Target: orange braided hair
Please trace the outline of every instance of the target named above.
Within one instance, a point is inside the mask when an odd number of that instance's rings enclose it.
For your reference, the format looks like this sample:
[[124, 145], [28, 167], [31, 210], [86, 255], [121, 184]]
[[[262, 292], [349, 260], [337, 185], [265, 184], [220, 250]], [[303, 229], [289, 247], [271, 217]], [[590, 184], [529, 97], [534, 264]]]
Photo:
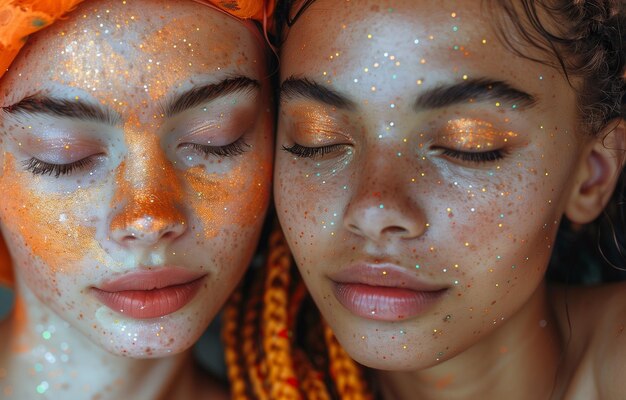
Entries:
[[364, 379], [362, 370], [347, 354], [336, 340], [331, 330], [322, 320], [314, 307], [304, 308], [312, 303], [304, 285], [293, 265], [292, 257], [280, 229], [275, 229], [270, 237], [266, 267], [257, 272], [248, 283], [244, 282], [230, 300], [224, 312], [223, 338], [229, 377], [232, 388], [232, 398], [237, 400], [258, 399], [287, 399], [328, 400], [333, 399], [372, 400]]

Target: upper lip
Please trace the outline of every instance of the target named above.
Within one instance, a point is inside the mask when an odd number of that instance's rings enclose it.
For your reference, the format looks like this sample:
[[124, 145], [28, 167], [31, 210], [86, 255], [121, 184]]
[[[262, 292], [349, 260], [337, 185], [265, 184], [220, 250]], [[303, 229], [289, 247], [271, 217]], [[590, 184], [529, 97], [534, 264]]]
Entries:
[[172, 286], [185, 284], [196, 280], [206, 275], [206, 273], [194, 271], [179, 267], [155, 267], [150, 268], [144, 268], [126, 273], [118, 277], [112, 279], [106, 280], [94, 287], [107, 292], [117, 292], [135, 290], [150, 290], [159, 289]]
[[362, 284], [372, 286], [376, 286], [396, 288], [402, 288], [417, 291], [437, 291], [447, 289], [448, 285], [443, 285], [426, 282], [420, 279], [405, 268], [396, 264], [388, 263], [368, 263], [364, 262], [350, 265], [329, 276], [332, 281], [343, 284]]

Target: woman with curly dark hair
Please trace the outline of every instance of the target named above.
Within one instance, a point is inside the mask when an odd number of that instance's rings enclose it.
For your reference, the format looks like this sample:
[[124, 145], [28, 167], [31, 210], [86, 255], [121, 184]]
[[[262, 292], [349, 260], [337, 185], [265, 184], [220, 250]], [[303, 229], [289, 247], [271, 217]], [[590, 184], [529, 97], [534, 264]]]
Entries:
[[[229, 311], [226, 328], [241, 339], [228, 348], [232, 365], [231, 378], [240, 385], [239, 397], [278, 398], [487, 399], [622, 399], [626, 390], [626, 333], [626, 285], [622, 283], [592, 287], [548, 283], [546, 275], [561, 221], [566, 221], [574, 233], [598, 218], [605, 208], [619, 209], [620, 198], [613, 196], [624, 165], [626, 144], [623, 103], [626, 19], [623, 2], [542, 0], [504, 1], [351, 1], [311, 0], [282, 3], [281, 91], [274, 198], [286, 242], [275, 235], [263, 294], [249, 289], [244, 313], [234, 306]], [[313, 309], [290, 267], [288, 244], [303, 280], [327, 326], [322, 326], [299, 305]], [[564, 260], [578, 249], [560, 249], [561, 264]], [[261, 331], [262, 352], [256, 351], [255, 333]], [[329, 356], [318, 354], [325, 338]], [[622, 236], [615, 228], [604, 235]]]

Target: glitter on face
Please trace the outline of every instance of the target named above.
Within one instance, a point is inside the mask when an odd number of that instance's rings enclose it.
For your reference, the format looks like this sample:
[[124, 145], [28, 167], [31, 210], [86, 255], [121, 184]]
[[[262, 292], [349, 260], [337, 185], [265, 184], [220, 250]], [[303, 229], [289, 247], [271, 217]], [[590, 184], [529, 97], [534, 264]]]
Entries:
[[[0, 178], [0, 193], [13, 193], [2, 204], [6, 220], [18, 222], [11, 225], [18, 229], [20, 236], [27, 239], [25, 245], [29, 247], [34, 255], [49, 265], [54, 273], [66, 270], [68, 265], [81, 260], [89, 254], [96, 255], [98, 259], [102, 258], [101, 248], [94, 238], [96, 228], [87, 226], [81, 216], [81, 212], [87, 214], [86, 209], [80, 210], [77, 205], [85, 207], [94, 202], [98, 195], [98, 189], [79, 189], [66, 194], [56, 194], [52, 193], [42, 194], [40, 190], [32, 187], [32, 173], [18, 170], [12, 154], [6, 154]], [[38, 226], [38, 234], [33, 236], [30, 229], [34, 226]], [[59, 210], [63, 210], [64, 219], [59, 223]], [[64, 238], [59, 240], [52, 238]]]
[[[111, 202], [111, 208], [120, 210], [113, 217], [110, 227], [111, 231], [127, 231], [129, 235], [137, 234], [142, 235], [151, 232], [160, 232], [175, 224], [185, 225], [185, 218], [178, 208], [182, 202], [183, 196], [182, 187], [172, 165], [167, 159], [158, 142], [158, 137], [150, 132], [144, 132], [139, 129], [141, 125], [135, 120], [131, 119], [127, 124], [126, 133], [129, 156], [118, 167], [116, 173], [116, 181], [118, 186]], [[169, 193], [163, 197], [162, 193]]]
[[[303, 19], [293, 27], [282, 51], [281, 74], [309, 79], [332, 69], [326, 58], [330, 52], [342, 51], [341, 62], [333, 62], [333, 80], [324, 86], [348, 98], [355, 107], [345, 110], [345, 119], [337, 122], [349, 134], [355, 155], [344, 168], [326, 180], [333, 153], [318, 165], [277, 152], [275, 191], [278, 214], [297, 263], [313, 297], [349, 355], [371, 368], [416, 370], [432, 366], [434, 354], [437, 360], [459, 353], [488, 334], [492, 321], [515, 312], [509, 305], [518, 305], [542, 276], [538, 264], [533, 271], [520, 261], [528, 252], [545, 254], [546, 231], [541, 233], [541, 244], [534, 240], [533, 229], [555, 219], [548, 205], [556, 203], [554, 190], [566, 185], [554, 178], [555, 171], [568, 170], [533, 156], [555, 147], [556, 137], [549, 142], [550, 127], [571, 119], [536, 118], [542, 111], [494, 93], [414, 113], [415, 99], [437, 87], [463, 87], [475, 79], [502, 80], [514, 88], [537, 95], [538, 103], [545, 97], [535, 77], [547, 68], [523, 61], [505, 67], [484, 62], [494, 56], [515, 58], [501, 46], [480, 16], [469, 8], [462, 13], [435, 2], [420, 4], [419, 11], [409, 0], [393, 3], [406, 19], [392, 20], [350, 2], [335, 3], [330, 0], [317, 0]], [[405, 338], [408, 351], [396, 351], [406, 344], [388, 344], [397, 332], [371, 318], [352, 315], [336, 303], [326, 278], [346, 265], [369, 261], [372, 256], [365, 248], [379, 253], [418, 279], [446, 287], [451, 295], [428, 311], [401, 322], [411, 329]], [[284, 122], [301, 106], [285, 100], [277, 144], [303, 143]], [[362, 223], [370, 229], [409, 227], [414, 236], [370, 236], [349, 227]], [[340, 212], [334, 239], [320, 228], [320, 221], [328, 221], [328, 204]], [[486, 162], [475, 157], [452, 159], [454, 151], [479, 154], [489, 152], [498, 155]], [[332, 28], [348, 19], [353, 36]], [[368, 334], [368, 349], [354, 344], [353, 338]], [[318, 15], [327, 16], [322, 33], [312, 23], [321, 21]], [[310, 62], [302, 63], [299, 54], [306, 47]], [[330, 5], [338, 11], [324, 14], [318, 11]], [[380, 308], [373, 310], [379, 318], [385, 312]], [[365, 34], [373, 34], [376, 40], [366, 41]], [[392, 56], [403, 62], [396, 69]], [[371, 193], [382, 193], [381, 198], [372, 198]], [[306, 105], [321, 103], [309, 98]], [[422, 8], [437, 16], [432, 19]], [[371, 224], [377, 216], [382, 223]], [[441, 330], [442, 322], [450, 329]]]
[[496, 130], [491, 123], [479, 120], [463, 118], [448, 121], [445, 132], [440, 138], [446, 145], [459, 150], [476, 151], [486, 151], [502, 147], [506, 143], [510, 140], [516, 138], [518, 134], [511, 131], [504, 131]]
[[[131, 20], [120, 7], [153, 7], [155, 2], [142, 4], [111, 2], [113, 10], [99, 23], [90, 2], [83, 2], [84, 17], [70, 17], [33, 36], [2, 81], [0, 97], [7, 101], [34, 93], [71, 100], [80, 99], [120, 114], [116, 124], [34, 115], [35, 124], [1, 114], [0, 125], [9, 130], [0, 137], [0, 191], [11, 194], [0, 201], [1, 230], [11, 250], [22, 293], [34, 294], [25, 305], [23, 296], [16, 299], [10, 356], [33, 357], [27, 372], [31, 375], [28, 394], [17, 398], [45, 397], [88, 398], [128, 398], [115, 392], [126, 385], [125, 367], [137, 362], [130, 357], [159, 357], [186, 351], [204, 330], [249, 264], [268, 204], [272, 171], [273, 113], [264, 49], [246, 26], [207, 7], [189, 2], [170, 4], [145, 18], [140, 28], [128, 30], [124, 24]], [[212, 275], [187, 308], [154, 321], [139, 321], [124, 317], [97, 302], [90, 294], [91, 287], [138, 268], [151, 269], [174, 266]], [[180, 142], [190, 117], [208, 120], [219, 102], [228, 118], [233, 114], [251, 122], [235, 134], [245, 135], [245, 153], [231, 157], [206, 157], [199, 151], [191, 158]], [[30, 157], [40, 156], [28, 138], [54, 136], [55, 131], [92, 143], [94, 164], [61, 176], [35, 175], [22, 165]], [[243, 76], [260, 82], [258, 91], [245, 102], [253, 107], [238, 105], [239, 97], [219, 99], [172, 117], [162, 114], [170, 99], [194, 85], [218, 82], [225, 76]], [[186, 227], [185, 234], [160, 246], [120, 246], [111, 230], [126, 231], [133, 237], [165, 230], [174, 225]], [[124, 379], [112, 380], [106, 392], [97, 393], [106, 374], [83, 374], [74, 380], [78, 365], [92, 356], [98, 360], [91, 365], [104, 365]], [[78, 154], [80, 146], [71, 140], [57, 146], [67, 154]], [[0, 386], [3, 396], [11, 391], [6, 385]], [[30, 79], [17, 79], [21, 73]], [[98, 378], [90, 382], [82, 377]]]

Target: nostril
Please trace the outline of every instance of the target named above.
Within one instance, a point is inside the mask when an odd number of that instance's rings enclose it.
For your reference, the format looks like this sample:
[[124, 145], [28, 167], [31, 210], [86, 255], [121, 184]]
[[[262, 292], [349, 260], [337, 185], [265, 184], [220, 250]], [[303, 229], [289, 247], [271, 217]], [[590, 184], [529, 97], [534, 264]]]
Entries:
[[174, 231], [170, 230], [168, 230], [161, 235], [161, 239], [168, 239], [173, 238], [175, 234]]
[[384, 228], [381, 233], [385, 234], [385, 233], [393, 235], [403, 235], [409, 232], [406, 228], [399, 226], [390, 226], [385, 228]]
[[348, 229], [356, 233], [361, 233], [361, 229], [355, 224], [348, 224]]
[[128, 241], [134, 241], [138, 239], [138, 237], [133, 233], [131, 234], [129, 234], [123, 237], [123, 240]]

